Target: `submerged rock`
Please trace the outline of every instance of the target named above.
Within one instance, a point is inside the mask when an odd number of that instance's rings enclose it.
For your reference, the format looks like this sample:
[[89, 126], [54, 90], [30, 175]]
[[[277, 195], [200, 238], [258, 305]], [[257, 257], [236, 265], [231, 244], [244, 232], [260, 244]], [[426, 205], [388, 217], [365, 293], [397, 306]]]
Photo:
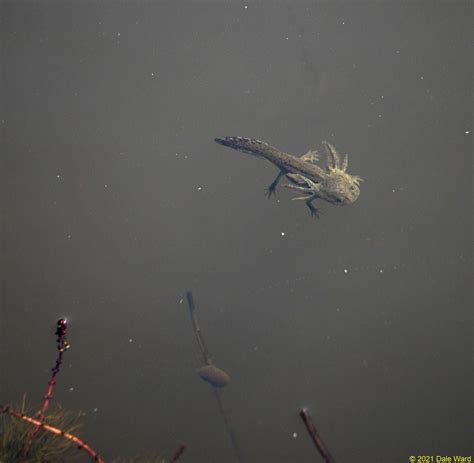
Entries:
[[198, 375], [205, 381], [211, 385], [211, 386], [220, 388], [226, 386], [230, 381], [230, 376], [224, 371], [212, 364], [202, 367], [197, 370]]

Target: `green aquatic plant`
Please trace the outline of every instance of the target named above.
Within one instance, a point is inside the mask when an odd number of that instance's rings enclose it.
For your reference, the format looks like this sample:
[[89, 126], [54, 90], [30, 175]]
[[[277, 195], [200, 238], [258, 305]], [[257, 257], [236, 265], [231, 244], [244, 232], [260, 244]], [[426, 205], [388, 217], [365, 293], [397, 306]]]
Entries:
[[[42, 427], [38, 428], [33, 439], [31, 440], [32, 424], [12, 414], [7, 410], [3, 409], [0, 418], [0, 463], [48, 463], [73, 462], [78, 456], [77, 446], [60, 434], [55, 434]], [[74, 416], [60, 407], [56, 407], [44, 417], [44, 423], [54, 428], [60, 429], [69, 434], [76, 433], [81, 426], [79, 416]], [[24, 415], [25, 411], [23, 406], [20, 413]], [[27, 446], [28, 451], [24, 452]]]

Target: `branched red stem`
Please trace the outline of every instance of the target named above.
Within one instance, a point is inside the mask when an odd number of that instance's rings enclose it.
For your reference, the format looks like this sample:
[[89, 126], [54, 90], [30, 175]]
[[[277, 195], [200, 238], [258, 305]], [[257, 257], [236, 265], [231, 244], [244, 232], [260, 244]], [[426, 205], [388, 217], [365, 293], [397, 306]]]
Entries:
[[76, 436], [53, 426], [47, 424], [36, 419], [30, 417], [20, 412], [15, 410], [8, 406], [0, 406], [0, 413], [7, 413], [15, 417], [23, 420], [35, 426], [37, 429], [42, 428], [49, 432], [58, 436], [61, 436], [77, 445], [79, 449], [83, 450], [87, 453], [93, 458], [95, 462], [101, 463], [105, 463], [103, 459], [87, 444], [82, 440]]

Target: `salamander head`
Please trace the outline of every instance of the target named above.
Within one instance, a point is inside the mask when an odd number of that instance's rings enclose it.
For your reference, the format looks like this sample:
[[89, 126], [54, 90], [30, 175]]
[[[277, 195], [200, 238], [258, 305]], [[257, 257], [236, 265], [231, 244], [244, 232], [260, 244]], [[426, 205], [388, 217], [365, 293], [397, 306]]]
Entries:
[[345, 205], [350, 204], [356, 201], [360, 194], [359, 184], [361, 180], [359, 177], [350, 175], [348, 173], [338, 169], [332, 169], [326, 181], [324, 199], [329, 202], [335, 205]]

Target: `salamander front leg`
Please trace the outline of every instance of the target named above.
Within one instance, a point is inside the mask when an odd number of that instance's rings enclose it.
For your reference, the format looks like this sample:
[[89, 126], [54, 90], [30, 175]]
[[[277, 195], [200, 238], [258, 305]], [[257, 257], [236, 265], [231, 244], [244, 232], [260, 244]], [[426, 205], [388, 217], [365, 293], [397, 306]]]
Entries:
[[310, 199], [306, 200], [306, 204], [310, 211], [312, 217], [313, 217], [320, 218], [319, 211], [312, 203], [312, 201], [316, 199], [316, 197], [311, 197]]
[[268, 198], [272, 198], [270, 197], [275, 194], [277, 186], [282, 177], [286, 175], [286, 172], [281, 170], [280, 171], [275, 179], [266, 190], [266, 195]]
[[[305, 201], [306, 206], [309, 208], [312, 217], [316, 217], [319, 218], [319, 211], [312, 203], [316, 198], [317, 200], [317, 195], [313, 194], [308, 195], [307, 196], [292, 198], [294, 200], [300, 200]], [[292, 189], [296, 189], [299, 187], [296, 187]]]
[[320, 189], [320, 185], [314, 182], [308, 178], [298, 174], [290, 176], [289, 175], [289, 179], [294, 182], [298, 183], [298, 185], [294, 185], [290, 184], [284, 186], [288, 188], [305, 194], [305, 196], [294, 198], [292, 199], [296, 200], [304, 200], [311, 213], [312, 217], [319, 217], [319, 211], [312, 203], [318, 196]]

